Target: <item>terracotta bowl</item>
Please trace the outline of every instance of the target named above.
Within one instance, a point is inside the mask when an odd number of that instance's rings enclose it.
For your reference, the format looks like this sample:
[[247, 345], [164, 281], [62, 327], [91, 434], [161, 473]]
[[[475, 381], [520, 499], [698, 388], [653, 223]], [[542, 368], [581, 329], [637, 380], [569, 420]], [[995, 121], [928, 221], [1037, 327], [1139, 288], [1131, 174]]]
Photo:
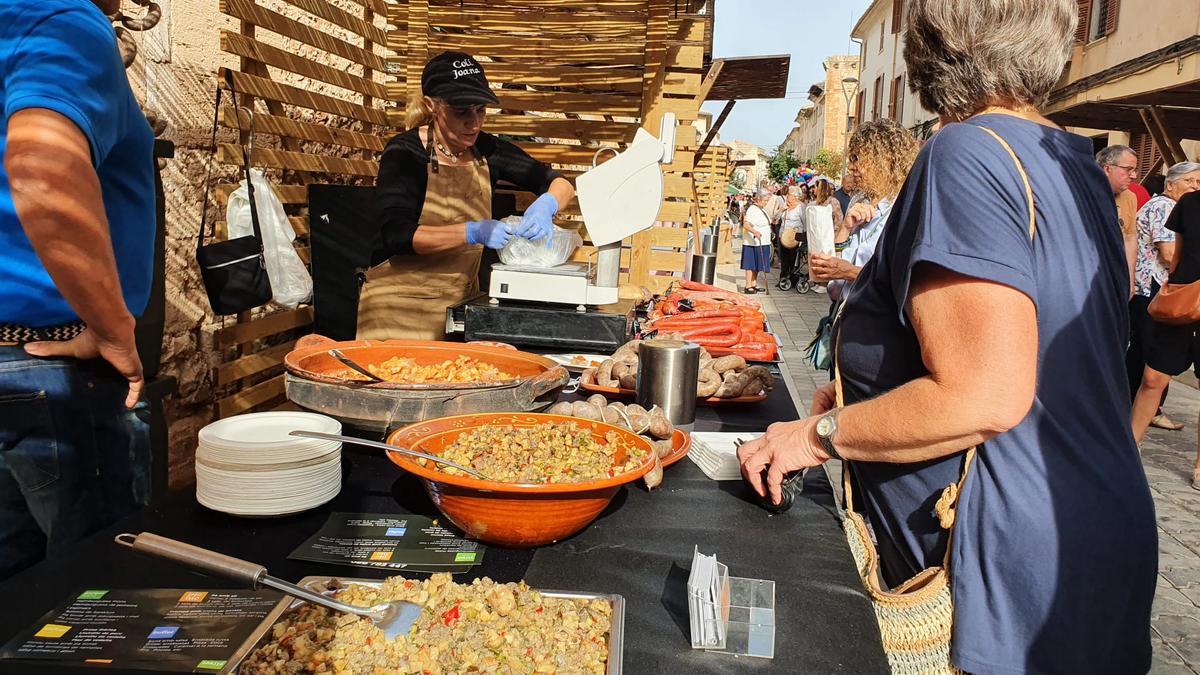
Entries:
[[[548, 423], [570, 423], [581, 429], [590, 430], [596, 440], [603, 443], [608, 432], [616, 433], [623, 448], [646, 450], [647, 462], [635, 469], [606, 479], [579, 483], [531, 485], [490, 481], [448, 474], [400, 453], [389, 453], [390, 460], [403, 469], [420, 477], [431, 499], [443, 514], [471, 538], [490, 544], [513, 548], [530, 548], [557, 542], [585, 528], [607, 507], [622, 485], [639, 479], [653, 468], [653, 448], [649, 441], [628, 431], [609, 424], [559, 415], [527, 413], [482, 413], [441, 418], [414, 424], [394, 431], [387, 439], [390, 444], [431, 454], [439, 454], [465, 432], [487, 425], [505, 425], [527, 427]], [[618, 450], [616, 464], [625, 462], [626, 452]]]

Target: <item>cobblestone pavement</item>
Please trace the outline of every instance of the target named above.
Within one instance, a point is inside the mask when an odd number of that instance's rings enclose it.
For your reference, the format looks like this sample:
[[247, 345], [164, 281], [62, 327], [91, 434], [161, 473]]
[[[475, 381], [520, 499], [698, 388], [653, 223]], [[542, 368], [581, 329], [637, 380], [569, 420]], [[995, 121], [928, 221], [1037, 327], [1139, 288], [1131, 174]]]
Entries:
[[[1200, 411], [1200, 390], [1195, 389], [1195, 377], [1181, 377], [1170, 390], [1164, 411], [1176, 421], [1187, 425], [1183, 431], [1167, 431], [1152, 428], [1143, 444], [1143, 463], [1156, 505], [1159, 530], [1159, 574], [1152, 619], [1154, 656], [1151, 673], [1165, 675], [1200, 675], [1200, 493], [1189, 486], [1197, 444], [1197, 415]], [[811, 368], [802, 358], [820, 320], [829, 310], [829, 296], [812, 292], [806, 294], [778, 291], [772, 277], [770, 294], [753, 296], [762, 301], [772, 328], [782, 339], [784, 358], [799, 410], [807, 410], [813, 390], [828, 381], [828, 376]], [[741, 284], [742, 272], [732, 264], [718, 269], [719, 284], [725, 287]], [[831, 466], [831, 476], [836, 481], [840, 472]]]

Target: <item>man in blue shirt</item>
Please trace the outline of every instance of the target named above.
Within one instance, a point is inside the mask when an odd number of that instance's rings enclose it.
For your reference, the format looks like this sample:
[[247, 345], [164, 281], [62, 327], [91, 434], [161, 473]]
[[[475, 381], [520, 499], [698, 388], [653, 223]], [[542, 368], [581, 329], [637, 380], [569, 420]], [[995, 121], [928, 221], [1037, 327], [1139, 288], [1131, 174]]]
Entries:
[[40, 0], [0, 3], [0, 97], [4, 116], [0, 131], [0, 417], [0, 578], [6, 577], [144, 504], [147, 493], [148, 434], [136, 408], [143, 385], [142, 371], [134, 340], [135, 317], [145, 309], [151, 281], [154, 228], [153, 136], [126, 79], [108, 14], [117, 11], [120, 0]]

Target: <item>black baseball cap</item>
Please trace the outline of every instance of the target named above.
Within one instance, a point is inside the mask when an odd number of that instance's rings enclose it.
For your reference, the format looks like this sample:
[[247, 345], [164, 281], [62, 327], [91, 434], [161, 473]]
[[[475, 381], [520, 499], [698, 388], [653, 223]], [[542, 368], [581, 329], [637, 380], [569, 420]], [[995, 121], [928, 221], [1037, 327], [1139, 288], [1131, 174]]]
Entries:
[[428, 61], [422, 73], [421, 84], [424, 95], [441, 99], [454, 106], [463, 106], [489, 103], [495, 104], [500, 102], [490, 88], [482, 67], [475, 58], [465, 53], [446, 51]]

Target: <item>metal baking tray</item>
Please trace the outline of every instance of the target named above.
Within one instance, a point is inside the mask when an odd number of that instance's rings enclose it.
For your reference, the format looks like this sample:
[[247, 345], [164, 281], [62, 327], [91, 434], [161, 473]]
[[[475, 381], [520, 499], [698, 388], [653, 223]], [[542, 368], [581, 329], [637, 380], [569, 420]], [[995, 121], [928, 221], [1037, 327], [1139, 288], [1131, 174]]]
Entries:
[[[625, 602], [623, 596], [616, 594], [603, 594], [533, 589], [547, 597], [571, 599], [603, 599], [611, 602], [612, 608], [607, 667], [607, 675], [622, 675]], [[286, 611], [303, 604], [302, 600], [285, 596], [271, 611], [228, 661], [219, 674], [236, 673], [241, 662], [249, 656], [269, 634], [272, 627]], [[371, 587], [380, 587], [384, 580], [335, 577], [329, 576], [309, 576], [300, 580], [299, 586], [324, 593], [329, 583], [335, 580], [340, 584], [356, 584]]]

